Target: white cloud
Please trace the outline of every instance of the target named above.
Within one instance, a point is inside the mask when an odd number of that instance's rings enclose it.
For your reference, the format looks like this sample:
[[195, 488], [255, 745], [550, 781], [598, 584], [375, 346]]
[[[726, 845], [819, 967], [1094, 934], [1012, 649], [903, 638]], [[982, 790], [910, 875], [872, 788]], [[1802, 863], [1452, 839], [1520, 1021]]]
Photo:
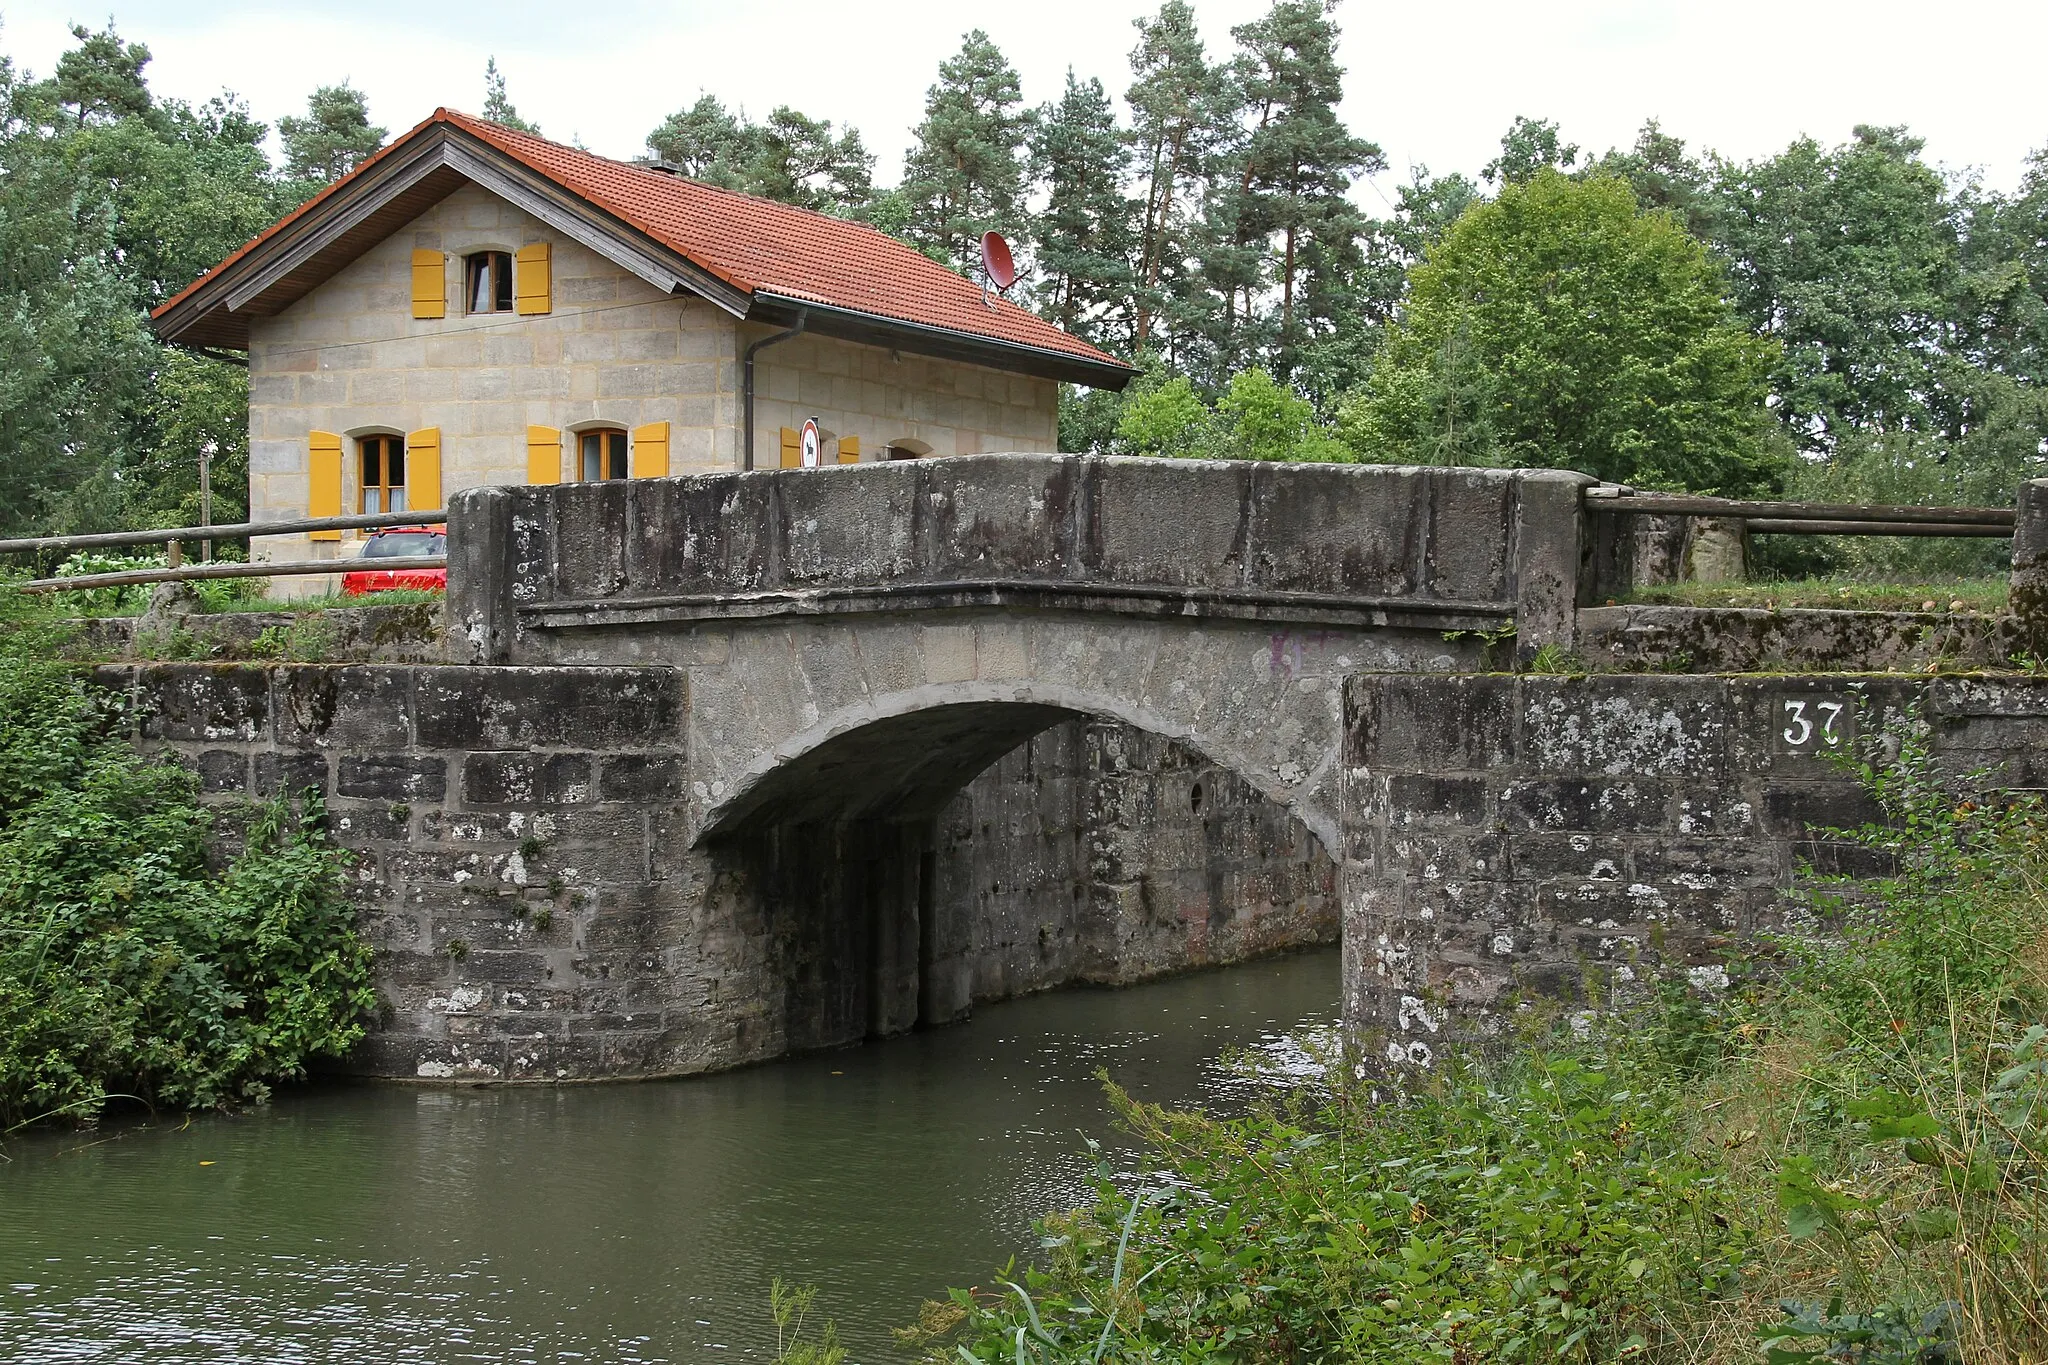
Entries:
[[[399, 131], [443, 104], [478, 109], [485, 59], [495, 53], [519, 111], [557, 139], [577, 138], [601, 153], [628, 157], [662, 116], [708, 91], [761, 115], [779, 102], [859, 127], [892, 180], [938, 64], [972, 25], [985, 27], [1020, 70], [1029, 101], [1053, 98], [1069, 64], [1122, 92], [1134, 17], [1157, 8], [1130, 0], [1046, 0], [974, 7], [929, 0], [861, 4], [819, 0], [663, 4], [633, 0], [425, 4], [378, 0], [292, 5], [141, 0], [20, 0], [5, 8], [0, 50], [45, 73], [69, 41], [64, 25], [75, 15], [96, 27], [110, 8], [125, 36], [151, 45], [155, 89], [195, 100], [232, 87], [268, 121], [301, 108], [311, 87], [348, 78], [368, 94], [376, 119]], [[1930, 156], [1953, 167], [1983, 167], [1992, 186], [2015, 185], [2027, 151], [2048, 143], [2048, 114], [2038, 100], [2038, 55], [2048, 48], [2048, 7], [2035, 0], [1965, 0], [1937, 8], [1891, 0], [1725, 0], [1720, 4], [1583, 0], [1416, 5], [1349, 0], [1339, 11], [1348, 70], [1344, 114], [1355, 130], [1382, 143], [1394, 168], [1386, 191], [1415, 163], [1476, 174], [1516, 113], [1559, 120], [1567, 137], [1595, 151], [1630, 141], [1644, 117], [1660, 117], [1667, 131], [1738, 158], [1767, 155], [1800, 133], [1839, 142], [1857, 122], [1907, 123], [1928, 140]], [[1263, 11], [1266, 0], [1195, 0], [1212, 51], [1229, 47], [1228, 28]]]

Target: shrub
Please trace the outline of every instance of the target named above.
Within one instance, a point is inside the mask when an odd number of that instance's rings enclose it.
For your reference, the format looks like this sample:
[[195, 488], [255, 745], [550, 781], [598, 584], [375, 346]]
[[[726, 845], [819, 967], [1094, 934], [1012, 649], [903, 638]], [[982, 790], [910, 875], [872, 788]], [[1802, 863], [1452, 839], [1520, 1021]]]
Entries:
[[122, 738], [118, 703], [90, 691], [75, 671], [51, 659], [52, 635], [13, 604], [0, 636], [0, 1129], [58, 1114], [90, 1122], [113, 1095], [180, 1107], [211, 1107], [266, 1097], [270, 1082], [300, 1076], [314, 1057], [342, 1055], [362, 1035], [371, 953], [354, 931], [339, 852], [323, 835], [320, 803], [311, 793], [297, 809], [280, 799], [250, 811], [243, 849], [223, 870], [208, 865], [213, 816], [198, 802], [196, 777], [176, 762], [141, 757]]

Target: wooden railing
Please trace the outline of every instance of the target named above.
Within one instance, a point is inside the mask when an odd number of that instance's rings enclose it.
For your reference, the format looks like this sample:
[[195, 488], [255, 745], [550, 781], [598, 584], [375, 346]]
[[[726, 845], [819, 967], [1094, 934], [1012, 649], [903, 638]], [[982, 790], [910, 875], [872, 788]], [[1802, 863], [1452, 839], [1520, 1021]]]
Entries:
[[1741, 520], [1751, 533], [1763, 534], [1886, 536], [1937, 536], [2011, 538], [2017, 521], [2014, 508], [1851, 505], [1730, 499], [1699, 496], [1639, 493], [1606, 485], [1588, 489], [1584, 504], [1590, 513], [1612, 516], [1689, 516]]
[[446, 511], [436, 510], [302, 519], [278, 522], [233, 524], [0, 540], [0, 554], [76, 551], [167, 544], [170, 563], [163, 569], [141, 569], [34, 579], [17, 585], [19, 591], [41, 593], [160, 582], [446, 568], [446, 555], [400, 556], [370, 560], [333, 558], [320, 560], [180, 563], [180, 543], [305, 534], [313, 532], [446, 525]]

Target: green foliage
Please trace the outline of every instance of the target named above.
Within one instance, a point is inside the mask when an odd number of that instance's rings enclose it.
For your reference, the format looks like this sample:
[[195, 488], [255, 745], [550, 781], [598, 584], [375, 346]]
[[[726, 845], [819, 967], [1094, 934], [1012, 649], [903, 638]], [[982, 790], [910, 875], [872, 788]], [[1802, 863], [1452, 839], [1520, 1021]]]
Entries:
[[1036, 221], [1033, 234], [1039, 274], [1033, 290], [1042, 314], [1073, 335], [1108, 341], [1129, 326], [1128, 308], [1133, 282], [1131, 259], [1136, 245], [1132, 207], [1123, 187], [1130, 156], [1101, 81], [1079, 82], [1070, 69], [1061, 101], [1041, 107], [1029, 138], [1032, 176], [1050, 187], [1048, 203]]
[[213, 817], [199, 804], [196, 776], [175, 762], [144, 758], [126, 743], [119, 708], [49, 656], [50, 636], [23, 608], [11, 605], [0, 665], [0, 1128], [58, 1115], [90, 1123], [116, 1095], [177, 1107], [211, 1107], [264, 1098], [272, 1082], [301, 1076], [313, 1057], [343, 1055], [362, 1034], [361, 1016], [371, 1005], [369, 948], [355, 935], [340, 853], [325, 839], [317, 796], [296, 809], [281, 799], [250, 811], [239, 854], [218, 871], [208, 863]]
[[[875, 158], [867, 152], [858, 131], [849, 127], [835, 134], [832, 122], [812, 119], [788, 106], [777, 106], [765, 124], [754, 124], [707, 93], [688, 108], [671, 115], [647, 137], [648, 149], [655, 157], [705, 182], [841, 216], [860, 217], [892, 211], [877, 203], [871, 176]], [[877, 224], [890, 232], [901, 227], [893, 222]]]
[[310, 96], [305, 117], [286, 116], [278, 122], [286, 156], [286, 175], [315, 189], [342, 177], [373, 155], [385, 139], [386, 129], [370, 124], [365, 96], [345, 82], [337, 86], [320, 86]]
[[1116, 428], [1116, 438], [1122, 447], [1134, 453], [1182, 458], [1198, 457], [1208, 450], [1215, 413], [1195, 391], [1191, 380], [1184, 376], [1175, 376], [1147, 386], [1127, 398]]
[[[1386, 169], [1380, 147], [1352, 133], [1336, 114], [1345, 69], [1335, 59], [1339, 35], [1329, 0], [1276, 0], [1265, 16], [1231, 30], [1240, 50], [1234, 73], [1246, 131], [1211, 205], [1217, 222], [1228, 224], [1239, 281], [1251, 284], [1268, 277], [1276, 288], [1268, 368], [1290, 378], [1305, 348], [1331, 336], [1338, 328], [1348, 267], [1355, 261], [1364, 218], [1347, 195], [1355, 177]], [[1234, 366], [1243, 364], [1244, 348], [1227, 338], [1220, 351]], [[1263, 267], [1250, 264], [1263, 243], [1271, 255]]]
[[828, 1319], [813, 1338], [807, 1328], [807, 1320], [814, 1306], [816, 1292], [814, 1287], [796, 1288], [777, 1277], [771, 1283], [770, 1302], [777, 1338], [775, 1365], [840, 1365], [847, 1355], [846, 1349], [838, 1342], [835, 1325]]
[[520, 117], [507, 92], [505, 78], [498, 68], [493, 54], [487, 60], [485, 79], [486, 95], [481, 117], [516, 131], [539, 135], [541, 131], [538, 126]]
[[1689, 582], [1636, 589], [1623, 599], [1632, 603], [1702, 607], [1785, 609], [1812, 608], [1843, 610], [2003, 613], [2008, 607], [2009, 577], [2004, 573], [1976, 578], [1875, 581], [1839, 577], [1796, 580], [1761, 580], [1738, 583]]
[[108, 31], [79, 34], [52, 79], [38, 81], [0, 57], [0, 526], [12, 531], [77, 529], [196, 520], [198, 454], [204, 448], [214, 462], [218, 515], [240, 516], [246, 481], [246, 373], [238, 368], [170, 351], [150, 339], [142, 311], [165, 300], [299, 200], [305, 187], [274, 173], [262, 147], [269, 131], [230, 95], [196, 106], [151, 98], [143, 77], [149, 52]]
[[[62, 609], [86, 616], [130, 615], [140, 613], [147, 605], [151, 587], [145, 584], [130, 584], [72, 590], [53, 594], [54, 601]], [[162, 554], [127, 554], [81, 551], [69, 555], [56, 571], [56, 577], [70, 577], [165, 568], [167, 561]]]
[[906, 154], [902, 191], [912, 210], [905, 235], [939, 259], [965, 271], [977, 267], [981, 234], [993, 230], [1019, 236], [1025, 184], [1024, 150], [1032, 119], [1022, 108], [1018, 74], [984, 31], [977, 29], [965, 35], [960, 51], [940, 65], [938, 81], [927, 92], [924, 117], [913, 133], [917, 142]]
[[1561, 141], [1559, 126], [1552, 121], [1517, 115], [1501, 140], [1501, 154], [1481, 170], [1485, 179], [1499, 186], [1521, 186], [1529, 183], [1545, 170], [1564, 171], [1572, 167], [1580, 150], [1577, 145]]
[[1103, 1160], [1090, 1208], [1046, 1225], [1050, 1264], [999, 1295], [954, 1293], [966, 1315], [963, 1351], [977, 1360], [1097, 1360], [1108, 1341], [1115, 1359], [1595, 1361], [1669, 1339], [1665, 1301], [1713, 1294], [1743, 1267], [1751, 1230], [1716, 1220], [1724, 1177], [1685, 1151], [1680, 1089], [1665, 1079], [1567, 1054], [1539, 1053], [1491, 1075], [1456, 1067], [1396, 1098], [1344, 1092], [1318, 1107], [1269, 1105], [1242, 1119], [1220, 1119], [1139, 1105], [1111, 1086], [1112, 1105], [1147, 1148], [1147, 1173], [1134, 1193]]
[[952, 1360], [991, 1362], [1368, 1360], [1398, 1362], [1674, 1361], [1766, 1358], [1775, 1365], [1853, 1361], [1924, 1365], [2042, 1358], [2048, 1338], [2048, 819], [2036, 802], [1964, 800], [1936, 779], [1915, 724], [1866, 722], [1859, 772], [1886, 819], [1836, 837], [1891, 863], [1891, 876], [1858, 888], [1810, 878], [1815, 914], [1805, 934], [1784, 936], [1774, 979], [1708, 994], [1670, 972], [1613, 1025], [1586, 1025], [1491, 1060], [1440, 1059], [1430, 1072], [1352, 1083], [1351, 1059], [1337, 1059], [1322, 1085], [1280, 1093], [1236, 1118], [1172, 1112], [1109, 1095], [1140, 1156], [1099, 1161], [1091, 1203], [1043, 1223], [1043, 1262], [926, 1313], [924, 1341], [950, 1341]]
[[1772, 351], [1740, 326], [1723, 294], [1720, 271], [1674, 217], [1640, 210], [1629, 187], [1613, 178], [1576, 181], [1548, 170], [1465, 213], [1411, 275], [1405, 318], [1388, 333], [1355, 429], [1361, 455], [1417, 464], [1450, 456], [1459, 462], [1580, 469], [1597, 477], [1655, 487], [1736, 494], [1769, 488], [1777, 466], [1763, 424], [1764, 377]]
[[1214, 408], [1204, 401], [1184, 375], [1144, 384], [1124, 402], [1116, 430], [1118, 448], [1134, 453], [1182, 458], [1212, 458], [1272, 461], [1349, 462], [1352, 453], [1316, 420], [1312, 403], [1265, 371], [1253, 368], [1234, 375]]

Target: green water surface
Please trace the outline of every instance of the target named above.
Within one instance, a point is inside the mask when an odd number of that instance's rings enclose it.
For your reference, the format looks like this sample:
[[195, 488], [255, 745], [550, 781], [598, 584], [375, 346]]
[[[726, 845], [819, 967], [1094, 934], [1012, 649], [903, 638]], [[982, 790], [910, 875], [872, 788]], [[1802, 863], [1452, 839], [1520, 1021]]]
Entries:
[[715, 1076], [645, 1084], [455, 1091], [371, 1084], [303, 1089], [253, 1113], [16, 1138], [0, 1155], [0, 1362], [617, 1362], [762, 1360], [773, 1355], [766, 1303], [772, 1277], [813, 1285], [858, 1362], [902, 1358], [889, 1333], [949, 1285], [985, 1284], [1006, 1259], [1033, 1254], [1032, 1217], [1077, 1203], [1087, 1190], [1083, 1135], [1110, 1136], [1097, 1069], [1151, 1100], [1235, 1104], [1252, 1082], [1217, 1058], [1250, 1047], [1280, 1069], [1301, 1061], [1293, 1042], [1335, 1020], [1338, 958], [1322, 951], [1120, 990], [1071, 990], [988, 1007], [962, 1025]]

